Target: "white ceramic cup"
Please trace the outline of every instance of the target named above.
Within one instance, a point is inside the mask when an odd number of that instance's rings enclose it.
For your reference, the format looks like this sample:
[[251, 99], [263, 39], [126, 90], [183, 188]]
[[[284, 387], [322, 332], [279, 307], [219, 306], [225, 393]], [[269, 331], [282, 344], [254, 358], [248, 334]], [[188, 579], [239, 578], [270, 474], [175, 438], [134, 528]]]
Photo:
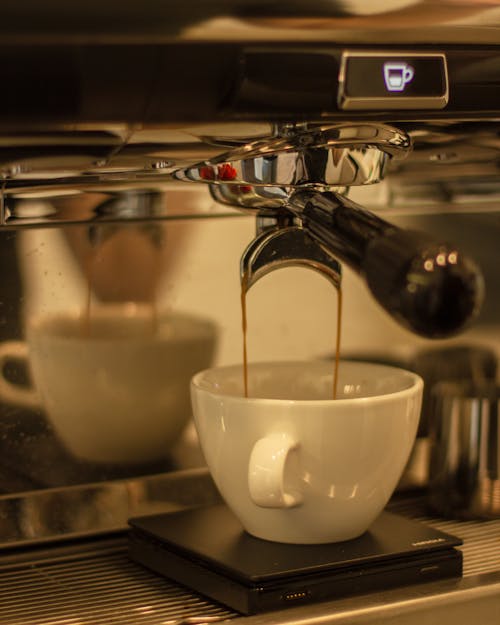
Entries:
[[332, 363], [326, 362], [258, 363], [249, 365], [249, 398], [243, 397], [243, 377], [241, 365], [204, 370], [193, 377], [191, 391], [194, 420], [208, 467], [223, 498], [249, 533], [263, 539], [288, 543], [323, 543], [349, 540], [364, 533], [385, 507], [401, 476], [415, 440], [420, 413], [423, 382], [416, 374], [398, 368], [369, 363], [344, 361], [340, 363], [337, 399], [333, 400]]
[[[171, 445], [176, 441], [190, 417], [189, 382], [196, 371], [211, 364], [215, 345], [216, 333], [214, 324], [204, 319], [178, 314], [162, 316], [154, 323], [151, 313], [140, 307], [109, 307], [96, 308], [86, 328], [79, 316], [58, 314], [31, 320], [26, 332], [26, 341], [9, 341], [0, 345], [0, 399], [15, 405], [43, 409], [56, 435], [73, 456], [90, 462], [135, 463], [152, 461], [166, 456]], [[33, 386], [26, 388], [7, 380], [4, 373], [6, 363], [16, 360], [25, 362], [30, 370]]]

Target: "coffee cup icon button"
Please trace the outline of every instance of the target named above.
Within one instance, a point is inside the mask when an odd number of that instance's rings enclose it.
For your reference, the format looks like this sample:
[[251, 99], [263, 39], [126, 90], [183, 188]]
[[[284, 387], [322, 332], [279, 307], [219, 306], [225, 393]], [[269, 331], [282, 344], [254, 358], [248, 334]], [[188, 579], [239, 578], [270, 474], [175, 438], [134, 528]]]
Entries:
[[387, 90], [391, 92], [400, 92], [404, 91], [405, 87], [411, 82], [415, 75], [414, 68], [405, 62], [386, 62], [383, 66], [383, 70], [384, 80]]

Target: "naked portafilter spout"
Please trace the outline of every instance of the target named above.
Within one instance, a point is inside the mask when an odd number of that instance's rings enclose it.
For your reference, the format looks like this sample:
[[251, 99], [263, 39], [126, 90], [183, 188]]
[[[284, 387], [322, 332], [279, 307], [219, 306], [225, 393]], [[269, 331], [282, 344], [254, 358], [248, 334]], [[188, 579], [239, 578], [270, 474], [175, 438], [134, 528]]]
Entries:
[[257, 213], [257, 236], [244, 252], [241, 261], [241, 276], [246, 290], [262, 276], [277, 268], [288, 265], [304, 265], [321, 272], [338, 287], [341, 281], [341, 263], [345, 263], [363, 277], [374, 298], [394, 319], [413, 332], [428, 338], [444, 338], [457, 333], [478, 313], [483, 297], [483, 280], [479, 267], [452, 244], [435, 241], [425, 233], [400, 229], [361, 207], [346, 197], [345, 192], [350, 186], [377, 182], [383, 178], [387, 164], [392, 159], [404, 158], [412, 146], [407, 134], [389, 126], [376, 124], [339, 125], [324, 127], [284, 127], [276, 138], [241, 146], [214, 162], [206, 162], [183, 172], [184, 179], [210, 182], [213, 197], [220, 202]]

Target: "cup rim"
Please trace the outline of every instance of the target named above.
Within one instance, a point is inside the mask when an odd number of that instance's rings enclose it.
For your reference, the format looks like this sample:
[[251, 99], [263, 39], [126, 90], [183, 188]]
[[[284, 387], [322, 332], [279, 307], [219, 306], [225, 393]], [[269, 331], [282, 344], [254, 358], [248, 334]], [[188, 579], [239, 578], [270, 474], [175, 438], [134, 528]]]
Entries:
[[[108, 335], [95, 335], [92, 331], [88, 334], [64, 334], [56, 330], [52, 331], [52, 326], [57, 329], [61, 323], [67, 323], [72, 326], [85, 322], [80, 312], [68, 314], [56, 312], [50, 314], [37, 316], [27, 325], [26, 334], [26, 342], [30, 342], [35, 337], [49, 337], [53, 340], [65, 343], [82, 343], [104, 345], [122, 343], [125, 338], [128, 344], [139, 342], [143, 343], [146, 339], [151, 342], [160, 344], [166, 341], [170, 344], [194, 342], [200, 340], [211, 339], [217, 335], [217, 326], [211, 319], [181, 311], [161, 311], [158, 315], [158, 324], [179, 324], [179, 327], [174, 327], [172, 333], [166, 336], [156, 332], [126, 335], [121, 333]], [[90, 319], [90, 323], [113, 322], [117, 311], [133, 311], [128, 314], [116, 316], [117, 321], [132, 322], [151, 321], [153, 330], [154, 317], [145, 306], [132, 307], [109, 305], [94, 312]], [[190, 334], [179, 333], [179, 328], [182, 323], [189, 324]], [[40, 328], [49, 331], [41, 333]]]
[[[328, 404], [345, 404], [354, 405], [368, 402], [373, 403], [385, 402], [388, 398], [397, 399], [411, 392], [423, 392], [424, 382], [420, 375], [404, 368], [367, 361], [341, 359], [339, 364], [350, 363], [382, 369], [395, 373], [403, 373], [412, 380], [410, 385], [403, 389], [379, 395], [360, 397], [352, 397], [333, 399], [286, 399], [255, 397], [250, 397], [217, 391], [213, 389], [204, 388], [201, 383], [205, 376], [211, 372], [235, 369], [242, 369], [242, 364], [234, 364], [211, 367], [198, 372], [192, 376], [190, 385], [193, 390], [212, 395], [224, 399], [229, 399], [239, 401], [243, 400], [251, 404], [263, 403], [268, 404], [295, 404], [316, 406]], [[275, 366], [284, 365], [293, 365], [302, 366], [321, 363], [326, 361], [296, 360], [298, 361], [261, 361], [249, 363], [249, 368], [253, 366], [271, 365]]]

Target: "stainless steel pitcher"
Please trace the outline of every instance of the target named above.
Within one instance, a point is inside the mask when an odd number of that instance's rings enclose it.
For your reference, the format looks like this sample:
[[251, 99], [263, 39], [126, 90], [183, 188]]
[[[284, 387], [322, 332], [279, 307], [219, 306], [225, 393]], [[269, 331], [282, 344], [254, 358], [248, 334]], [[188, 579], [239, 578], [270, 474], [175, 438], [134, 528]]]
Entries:
[[500, 432], [498, 424], [500, 389], [496, 384], [475, 384], [469, 381], [440, 383], [434, 388], [430, 429], [430, 467], [429, 500], [432, 507], [440, 514], [461, 518], [500, 518]]

